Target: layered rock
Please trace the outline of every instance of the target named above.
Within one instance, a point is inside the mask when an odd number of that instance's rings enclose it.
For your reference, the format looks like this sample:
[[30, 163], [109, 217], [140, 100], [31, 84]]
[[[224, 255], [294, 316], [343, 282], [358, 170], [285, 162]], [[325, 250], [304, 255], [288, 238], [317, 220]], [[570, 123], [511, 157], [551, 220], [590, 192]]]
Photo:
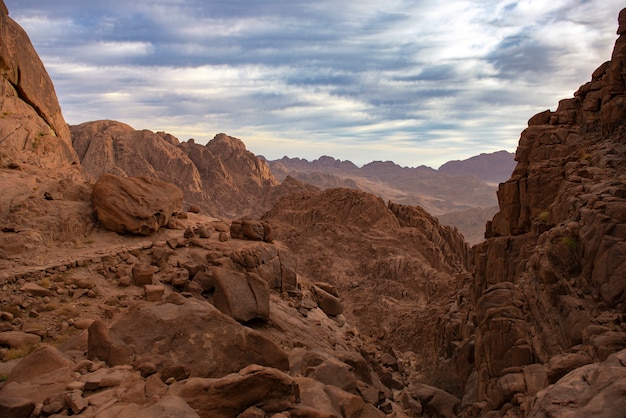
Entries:
[[[534, 395], [566, 372], [590, 361], [603, 361], [614, 352], [626, 347], [626, 327], [622, 319], [626, 303], [625, 250], [626, 176], [622, 168], [626, 155], [624, 142], [626, 114], [624, 103], [626, 86], [624, 82], [626, 43], [623, 26], [626, 19], [626, 11], [621, 11], [619, 36], [610, 60], [594, 71], [591, 81], [580, 88], [572, 99], [561, 100], [556, 111], [545, 111], [531, 118], [527, 129], [522, 133], [516, 155], [517, 165], [510, 180], [500, 186], [498, 193], [500, 211], [487, 226], [488, 241], [474, 248], [476, 272], [471, 293], [472, 312], [466, 322], [474, 321], [476, 325], [474, 356], [460, 355], [466, 387], [466, 405], [478, 415], [496, 409], [519, 415], [530, 413]], [[532, 409], [531, 416], [560, 415], [554, 410], [543, 406]], [[475, 369], [462, 364], [473, 357]]]

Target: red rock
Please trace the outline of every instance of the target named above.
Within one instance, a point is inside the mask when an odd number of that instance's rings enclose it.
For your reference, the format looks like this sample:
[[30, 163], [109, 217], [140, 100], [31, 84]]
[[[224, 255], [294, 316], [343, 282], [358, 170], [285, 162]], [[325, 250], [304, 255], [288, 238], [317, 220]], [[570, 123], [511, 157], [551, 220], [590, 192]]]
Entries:
[[181, 397], [203, 417], [211, 416], [216, 418], [236, 416], [252, 406], [262, 402], [267, 402], [273, 399], [281, 399], [293, 402], [299, 401], [299, 391], [298, 386], [290, 376], [278, 370], [270, 368], [253, 365], [219, 379], [191, 378], [171, 385], [168, 394]]
[[99, 221], [104, 228], [120, 233], [129, 233], [143, 235], [149, 235], [167, 224], [172, 214], [181, 210], [183, 198], [182, 191], [172, 184], [144, 176], [124, 178], [109, 173], [101, 175], [93, 189], [93, 204]]

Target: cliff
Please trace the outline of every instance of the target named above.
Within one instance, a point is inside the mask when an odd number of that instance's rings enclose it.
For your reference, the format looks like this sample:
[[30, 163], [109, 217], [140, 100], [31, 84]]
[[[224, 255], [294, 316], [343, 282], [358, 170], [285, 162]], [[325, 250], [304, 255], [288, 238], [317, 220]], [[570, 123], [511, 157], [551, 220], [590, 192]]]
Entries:
[[[560, 416], [567, 413], [577, 413], [581, 416], [615, 416], [624, 412], [611, 405], [616, 388], [613, 384], [626, 378], [625, 367], [615, 369], [610, 382], [584, 381], [582, 368], [564, 390], [563, 382], [551, 387], [564, 375], [584, 365], [603, 361], [626, 346], [626, 265], [626, 126], [625, 85], [626, 61], [626, 9], [620, 13], [617, 39], [610, 61], [601, 65], [571, 99], [561, 100], [556, 111], [544, 111], [532, 117], [521, 135], [516, 154], [517, 165], [510, 179], [498, 188], [499, 211], [487, 226], [488, 240], [474, 248], [475, 273], [469, 296], [465, 342], [457, 353], [460, 374], [465, 383], [465, 411], [468, 416], [484, 416], [490, 411], [508, 412], [508, 416]], [[578, 380], [585, 389], [574, 389]]]

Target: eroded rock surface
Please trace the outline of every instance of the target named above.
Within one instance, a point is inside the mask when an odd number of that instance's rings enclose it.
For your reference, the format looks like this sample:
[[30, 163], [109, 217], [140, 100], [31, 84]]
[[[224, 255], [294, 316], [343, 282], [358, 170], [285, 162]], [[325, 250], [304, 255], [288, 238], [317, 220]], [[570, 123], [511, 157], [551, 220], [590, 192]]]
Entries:
[[[614, 353], [626, 347], [626, 325], [624, 321], [626, 278], [624, 243], [626, 239], [626, 174], [623, 167], [626, 156], [624, 57], [626, 53], [626, 38], [621, 29], [610, 61], [601, 65], [571, 99], [561, 100], [556, 111], [545, 111], [531, 118], [527, 129], [522, 132], [516, 155], [517, 165], [510, 179], [500, 186], [498, 194], [500, 211], [487, 226], [488, 240], [474, 248], [475, 273], [464, 331], [467, 340], [463, 347], [475, 346], [473, 353], [458, 351], [461, 374], [465, 380], [465, 410], [468, 415], [479, 416], [495, 410], [515, 416], [558, 416], [572, 412], [565, 406], [548, 405], [582, 374], [601, 366], [584, 364], [605, 360]], [[584, 410], [587, 400], [579, 401], [572, 391], [561, 400], [571, 397], [572, 408], [584, 416], [583, 410], [604, 413], [596, 403]], [[603, 383], [590, 378], [586, 383], [592, 396], [603, 391]], [[535, 395], [541, 397], [540, 406], [530, 409]], [[620, 15], [620, 28], [626, 15], [624, 11]], [[554, 383], [553, 389], [544, 389], [550, 382]]]
[[161, 227], [168, 225], [173, 214], [182, 211], [183, 195], [181, 190], [172, 184], [144, 176], [134, 177], [121, 177], [109, 173], [101, 175], [93, 188], [93, 203], [97, 219], [103, 227], [121, 234], [128, 233], [143, 235], [148, 235], [156, 231]]

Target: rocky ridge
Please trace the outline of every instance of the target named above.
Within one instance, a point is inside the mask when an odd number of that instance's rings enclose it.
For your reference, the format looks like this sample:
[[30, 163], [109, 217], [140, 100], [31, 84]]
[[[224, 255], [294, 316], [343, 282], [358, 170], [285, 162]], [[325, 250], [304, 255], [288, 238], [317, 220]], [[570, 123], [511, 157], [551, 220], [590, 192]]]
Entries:
[[120, 122], [106, 120], [90, 122], [70, 127], [74, 146], [86, 171], [94, 182], [103, 172], [126, 176], [144, 175], [175, 184], [183, 191], [187, 206], [193, 205], [214, 216], [258, 216], [272, 204], [266, 201], [278, 187], [278, 183], [265, 163], [248, 151], [240, 140], [220, 133], [205, 146], [198, 144], [192, 139], [182, 143], [170, 134], [145, 130], [136, 130]]
[[475, 276], [466, 303], [466, 340], [457, 353], [460, 374], [465, 385], [464, 416], [606, 416], [623, 415], [623, 384], [626, 374], [623, 358], [626, 345], [626, 278], [623, 264], [625, 259], [626, 185], [625, 106], [626, 9], [619, 14], [618, 38], [610, 60], [593, 73], [591, 81], [580, 87], [572, 99], [561, 100], [556, 111], [541, 112], [530, 119], [528, 128], [522, 133], [516, 155], [517, 165], [510, 179], [499, 187], [498, 195], [500, 210], [487, 226], [488, 240], [474, 248]]

